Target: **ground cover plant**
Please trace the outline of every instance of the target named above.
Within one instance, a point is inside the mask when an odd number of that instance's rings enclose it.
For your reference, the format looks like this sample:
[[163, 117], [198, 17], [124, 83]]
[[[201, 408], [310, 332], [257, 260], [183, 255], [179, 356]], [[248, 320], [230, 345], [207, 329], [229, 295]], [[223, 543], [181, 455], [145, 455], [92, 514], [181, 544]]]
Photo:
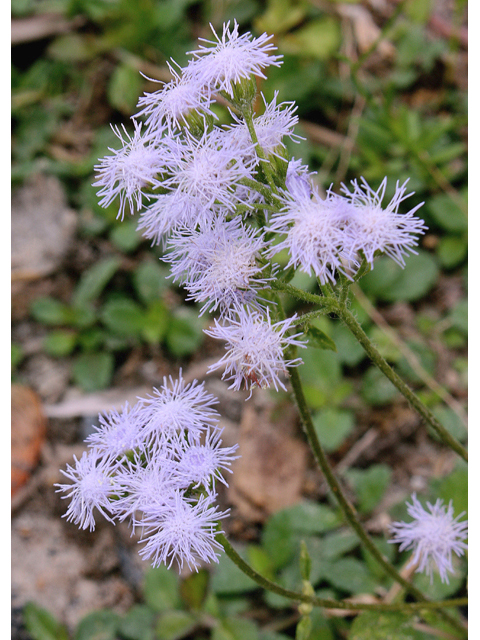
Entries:
[[[273, 388], [284, 403], [293, 392], [306, 437], [335, 499], [307, 501], [274, 513], [242, 557], [216, 525], [228, 530], [228, 513], [215, 506], [218, 485], [231, 480], [228, 471], [242, 451], [235, 445], [222, 448], [215, 398], [196, 380], [186, 384], [180, 371], [135, 404], [101, 416], [98, 428], [87, 438], [90, 450], [65, 471], [73, 486], [62, 480], [57, 488], [70, 499], [66, 517], [81, 527], [94, 529], [93, 507], [110, 519], [128, 520], [145, 543], [140, 554], [155, 566], [179, 564], [198, 571], [181, 580], [179, 599], [177, 577], [155, 568], [146, 582], [164, 584], [168, 605], [157, 603], [146, 586], [147, 606], [133, 609], [124, 619], [108, 611], [94, 614], [77, 626], [77, 637], [102, 629], [107, 637], [276, 637], [340, 637], [428, 637], [443, 632], [463, 637], [463, 622], [462, 599], [466, 526], [463, 514], [465, 469], [461, 460], [452, 474], [431, 483], [420, 504], [415, 492], [393, 513], [387, 529], [391, 541], [416, 554], [397, 557], [383, 534], [372, 539], [361, 521], [379, 505], [391, 480], [391, 467], [383, 462], [346, 470], [342, 484], [332, 471], [328, 454], [355, 444], [355, 410], [347, 407], [354, 390], [340, 372], [363, 365], [359, 396], [369, 405], [383, 408], [403, 395], [420, 416], [415, 427], [427, 430], [441, 451], [449, 448], [466, 461], [463, 406], [433, 379], [435, 357], [420, 343], [389, 342], [390, 331], [364, 294], [379, 302], [420, 301], [439, 278], [438, 260], [431, 251], [417, 248], [430, 225], [425, 185], [412, 194], [406, 179], [411, 154], [437, 184], [444, 172], [414, 144], [403, 150], [405, 166], [397, 164], [394, 179], [360, 179], [321, 191], [321, 165], [314, 176], [307, 167], [296, 133], [296, 104], [282, 101], [275, 89], [258, 100], [256, 75], [263, 80], [268, 66], [281, 69], [281, 59], [267, 34], [254, 38], [231, 20], [172, 72], [173, 80], [143, 95], [137, 120], [113, 131], [117, 140], [96, 167], [95, 185], [105, 207], [126, 218], [129, 208], [140, 210], [139, 229], [170, 268], [172, 281], [184, 285], [189, 316], [168, 307], [163, 267], [152, 261], [143, 262], [133, 271], [134, 292], [116, 293], [98, 308], [93, 305], [120, 268], [120, 260], [108, 257], [86, 271], [68, 304], [47, 297], [34, 300], [31, 309], [38, 321], [62, 327], [48, 335], [45, 344], [56, 357], [80, 352], [72, 369], [75, 380], [89, 390], [108, 385], [116, 367], [114, 355], [142, 343], [152, 348], [164, 339], [164, 349], [180, 359], [196, 351], [205, 335], [228, 345], [209, 367], [249, 399], [258, 389]], [[301, 603], [293, 620], [283, 619], [279, 629], [248, 620], [249, 595], [261, 586], [272, 592], [262, 598], [263, 611], [289, 610], [288, 598]], [[59, 638], [68, 631], [32, 602], [23, 613], [32, 634], [48, 632]], [[444, 326], [454, 349], [464, 345], [463, 300], [459, 300]], [[356, 76], [361, 66], [352, 70], [353, 85], [370, 108], [370, 130], [378, 131], [378, 105]], [[454, 201], [462, 212], [462, 196], [452, 186], [440, 195], [449, 215]], [[220, 560], [211, 580], [202, 563]], [[419, 324], [428, 335], [433, 322], [424, 316]], [[140, 247], [137, 235], [131, 245], [123, 238], [126, 251]], [[436, 543], [440, 527], [444, 527], [443, 548]], [[337, 615], [341, 609], [353, 611], [354, 619]], [[346, 170], [340, 153], [337, 176]], [[389, 126], [403, 118], [401, 107]], [[226, 564], [222, 549], [237, 566]], [[407, 110], [404, 123], [415, 127]], [[399, 9], [388, 24], [394, 24], [401, 14]], [[201, 322], [212, 314], [208, 329]]]

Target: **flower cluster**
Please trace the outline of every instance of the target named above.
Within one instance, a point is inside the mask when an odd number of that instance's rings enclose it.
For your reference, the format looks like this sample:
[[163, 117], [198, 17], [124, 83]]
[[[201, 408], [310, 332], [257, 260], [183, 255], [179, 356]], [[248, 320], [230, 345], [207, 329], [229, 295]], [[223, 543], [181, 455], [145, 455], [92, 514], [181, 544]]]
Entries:
[[196, 381], [186, 385], [180, 372], [179, 380], [164, 380], [162, 388], [131, 407], [127, 403], [120, 412], [115, 410], [100, 418], [100, 425], [88, 439], [89, 449], [62, 473], [72, 482], [56, 486], [70, 501], [65, 517], [83, 529], [95, 529], [94, 509], [98, 510], [109, 521], [130, 519], [133, 531], [139, 530], [144, 545], [139, 554], [156, 566], [163, 563], [170, 567], [175, 560], [182, 567], [185, 562], [190, 569], [197, 569], [200, 561], [218, 561], [217, 553], [221, 548], [215, 537], [219, 520], [227, 516], [229, 512], [220, 512], [216, 504], [216, 480], [226, 484], [222, 472], [229, 471], [238, 446], [222, 447], [221, 430], [218, 426], [218, 414], [213, 405], [218, 401]]
[[428, 512], [421, 504], [414, 493], [411, 497], [412, 504], [407, 503], [407, 510], [413, 521], [409, 523], [401, 522], [396, 522], [390, 525], [390, 531], [394, 537], [388, 542], [400, 544], [399, 550], [414, 550], [410, 565], [417, 565], [416, 572], [423, 572], [430, 577], [430, 582], [433, 583], [433, 574], [434, 568], [438, 569], [442, 582], [449, 583], [448, 572], [453, 573], [452, 558], [452, 552], [461, 557], [468, 546], [464, 541], [467, 537], [468, 521], [458, 521], [465, 515], [464, 511], [454, 519], [452, 501], [447, 508], [439, 498], [433, 506], [427, 502]]
[[[365, 260], [372, 266], [378, 252], [386, 253], [402, 266], [405, 253], [413, 250], [426, 226], [414, 215], [420, 204], [404, 215], [397, 210], [406, 197], [406, 184], [398, 186], [391, 202], [382, 209], [386, 179], [375, 193], [362, 178], [361, 185], [354, 181], [352, 194], [344, 185], [342, 196], [329, 190], [323, 198], [302, 160], [288, 159], [284, 139], [299, 141], [293, 130], [298, 121], [295, 103], [278, 103], [278, 91], [269, 103], [263, 95], [263, 112], [255, 115], [256, 77], [264, 78], [266, 67], [281, 64], [281, 58], [266, 33], [255, 39], [249, 32], [240, 36], [237, 22], [224, 24], [221, 36], [213, 30], [214, 40], [202, 40], [184, 67], [169, 64], [172, 80], [153, 93], [145, 93], [139, 100], [140, 111], [134, 117], [135, 132], [132, 138], [114, 129], [124, 146], [103, 159], [97, 167], [97, 182], [103, 207], [120, 197], [119, 215], [123, 217], [126, 207], [139, 212], [139, 228], [147, 239], [166, 248], [163, 259], [171, 265], [172, 278], [187, 289], [188, 299], [201, 304], [200, 314], [219, 312], [220, 321], [206, 333], [226, 342], [226, 354], [211, 370], [226, 365], [225, 372], [235, 389], [271, 386], [285, 388], [280, 376], [288, 375], [288, 368], [302, 363], [299, 358], [284, 359], [285, 349], [305, 345], [295, 336], [288, 334], [294, 320], [272, 323], [269, 313], [275, 309], [275, 298], [269, 293], [270, 283], [276, 273], [270, 259], [285, 248], [289, 255], [288, 265], [316, 275], [320, 283], [335, 282], [339, 271], [351, 277]], [[230, 103], [231, 125], [217, 125], [214, 104], [219, 95]]]

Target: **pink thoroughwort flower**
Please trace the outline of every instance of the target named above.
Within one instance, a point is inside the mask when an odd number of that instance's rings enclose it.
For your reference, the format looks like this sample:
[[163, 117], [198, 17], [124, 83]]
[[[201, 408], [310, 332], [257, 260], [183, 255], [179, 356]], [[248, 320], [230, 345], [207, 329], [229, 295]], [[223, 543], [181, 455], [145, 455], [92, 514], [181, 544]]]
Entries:
[[226, 342], [227, 353], [216, 363], [210, 367], [208, 371], [213, 371], [225, 365], [225, 370], [222, 379], [226, 377], [233, 382], [229, 387], [239, 391], [243, 383], [245, 388], [252, 390], [256, 385], [264, 388], [272, 386], [278, 391], [279, 387], [286, 390], [285, 385], [279, 376], [287, 375], [287, 368], [303, 364], [301, 359], [286, 360], [284, 356], [284, 349], [290, 345], [305, 347], [304, 343], [298, 339], [299, 333], [292, 336], [286, 335], [296, 316], [272, 324], [268, 309], [266, 315], [249, 311], [244, 309], [239, 309], [236, 316], [226, 317], [221, 324], [215, 319], [215, 327], [204, 332], [208, 335]]
[[129, 519], [133, 532], [139, 528], [141, 540], [145, 545], [139, 554], [146, 559], [150, 559], [155, 566], [163, 562], [170, 566], [175, 560], [181, 567], [185, 562], [190, 569], [197, 570], [200, 562], [218, 561], [218, 553], [222, 548], [215, 538], [219, 521], [229, 515], [215, 507], [217, 480], [228, 486], [223, 476], [236, 458], [237, 445], [222, 448], [221, 430], [218, 426], [218, 413], [213, 407], [218, 401], [195, 380], [186, 385], [181, 373], [178, 380], [164, 378], [163, 386], [147, 398], [140, 398], [132, 408], [127, 403], [121, 410], [100, 416], [100, 424], [88, 439], [90, 450], [75, 460], [75, 468], [67, 464], [67, 470], [61, 472], [72, 482], [57, 485], [59, 492], [64, 492], [70, 503], [65, 517], [82, 528], [95, 529], [94, 508], [111, 522]]
[[447, 506], [443, 505], [443, 501], [439, 499], [433, 506], [427, 502], [428, 510], [422, 507], [414, 492], [412, 497], [412, 504], [407, 503], [407, 510], [413, 521], [408, 523], [402, 522], [396, 522], [390, 525], [390, 532], [394, 535], [389, 542], [400, 544], [399, 551], [412, 550], [413, 554], [411, 564], [419, 565], [416, 571], [426, 573], [432, 584], [434, 568], [438, 569], [442, 582], [449, 583], [448, 572], [453, 573], [452, 558], [452, 552], [461, 557], [467, 548], [466, 544], [468, 521], [458, 521], [465, 514], [464, 512], [454, 518], [452, 502]]
[[239, 36], [237, 23], [235, 20], [232, 29], [229, 22], [224, 25], [221, 39], [211, 25], [212, 31], [215, 37], [214, 41], [199, 39], [206, 44], [200, 46], [196, 51], [192, 51], [193, 58], [184, 70], [184, 77], [195, 79], [200, 83], [211, 88], [212, 91], [223, 91], [231, 96], [233, 92], [232, 85], [249, 78], [253, 75], [265, 78], [263, 70], [270, 65], [280, 66], [282, 56], [270, 55], [277, 48], [269, 41], [273, 38], [265, 33], [257, 38], [253, 38], [249, 32]]

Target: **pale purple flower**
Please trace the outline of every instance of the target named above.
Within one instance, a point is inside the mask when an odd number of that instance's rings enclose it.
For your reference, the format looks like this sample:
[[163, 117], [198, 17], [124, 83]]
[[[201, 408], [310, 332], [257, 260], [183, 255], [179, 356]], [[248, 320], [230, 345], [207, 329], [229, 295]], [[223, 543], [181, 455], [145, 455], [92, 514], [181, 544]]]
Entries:
[[334, 283], [337, 270], [342, 269], [342, 258], [344, 254], [345, 228], [348, 218], [349, 206], [345, 199], [330, 193], [327, 198], [322, 199], [317, 190], [313, 189], [311, 198], [307, 189], [301, 189], [292, 194], [286, 193], [280, 201], [283, 205], [281, 211], [272, 215], [266, 230], [286, 235], [285, 239], [271, 248], [270, 256], [284, 249], [288, 250], [290, 257], [287, 267], [294, 266], [309, 274], [313, 272], [323, 285], [329, 281]]
[[142, 405], [141, 414], [144, 425], [143, 432], [145, 440], [158, 448], [162, 448], [166, 441], [174, 440], [185, 432], [189, 433], [191, 437], [198, 438], [210, 428], [217, 428], [218, 418], [218, 412], [212, 407], [219, 401], [205, 390], [204, 383], [199, 384], [196, 379], [192, 383], [186, 384], [180, 370], [180, 377], [176, 380], [164, 377], [161, 389], [154, 389], [154, 394], [144, 399], [139, 399]]
[[[272, 155], [278, 155], [278, 147], [285, 147], [283, 140], [286, 136], [296, 142], [302, 139], [293, 132], [295, 126], [298, 122], [298, 116], [294, 115], [297, 108], [293, 102], [285, 102], [277, 105], [278, 92], [276, 90], [273, 100], [268, 104], [262, 93], [265, 109], [263, 114], [253, 119], [253, 124], [259, 145], [267, 156]], [[231, 113], [235, 123], [226, 127], [228, 144], [236, 144], [245, 150], [246, 157], [252, 141], [250, 133], [245, 122], [235, 114]], [[258, 162], [257, 151], [253, 149], [253, 158]]]
[[74, 455], [75, 467], [67, 464], [66, 471], [60, 470], [63, 475], [73, 482], [69, 484], [56, 484], [58, 492], [67, 492], [62, 498], [71, 500], [66, 513], [63, 517], [77, 525], [82, 529], [89, 528], [92, 532], [95, 528], [94, 508], [96, 508], [108, 521], [114, 522], [108, 513], [112, 514], [111, 500], [117, 493], [114, 477], [118, 465], [112, 456], [101, 456], [96, 449], [92, 449], [83, 453], [79, 461]]
[[176, 471], [180, 477], [184, 477], [188, 483], [194, 484], [196, 488], [202, 484], [206, 489], [216, 479], [228, 486], [221, 472], [223, 470], [232, 473], [230, 466], [233, 461], [239, 457], [233, 455], [238, 448], [238, 444], [231, 447], [222, 447], [221, 435], [223, 430], [209, 433], [202, 444], [200, 444], [194, 441], [186, 446], [182, 452]]
[[442, 582], [449, 583], [448, 572], [453, 573], [452, 558], [452, 551], [458, 556], [462, 556], [467, 548], [467, 543], [463, 542], [467, 537], [468, 521], [458, 522], [465, 512], [455, 517], [451, 500], [448, 506], [443, 505], [443, 501], [438, 499], [433, 506], [427, 501], [428, 512], [421, 504], [414, 493], [411, 497], [412, 504], [407, 503], [407, 510], [413, 521], [408, 523], [402, 522], [396, 522], [390, 525], [390, 531], [394, 537], [388, 542], [400, 544], [399, 551], [410, 550], [414, 551], [410, 565], [418, 565], [416, 571], [426, 573], [432, 584], [434, 567], [438, 569]]
[[250, 33], [239, 35], [237, 22], [235, 21], [231, 30], [229, 22], [223, 25], [223, 31], [221, 39], [217, 34], [211, 24], [210, 26], [215, 37], [214, 41], [200, 39], [203, 44], [195, 51], [189, 52], [195, 56], [184, 70], [184, 77], [195, 78], [202, 84], [211, 88], [211, 90], [224, 91], [231, 96], [233, 95], [232, 85], [249, 78], [253, 75], [265, 78], [263, 70], [270, 65], [280, 66], [282, 56], [270, 54], [277, 48], [270, 40], [274, 37], [265, 33], [254, 39]]
[[418, 245], [418, 235], [423, 234], [427, 228], [423, 220], [413, 215], [425, 203], [420, 203], [406, 213], [398, 213], [400, 203], [415, 194], [406, 192], [406, 187], [408, 180], [402, 185], [397, 182], [394, 196], [386, 207], [382, 208], [387, 182], [387, 177], [383, 180], [378, 190], [374, 191], [367, 183], [363, 177], [360, 184], [355, 180], [351, 182], [353, 189], [352, 193], [342, 183], [342, 191], [351, 208], [348, 226], [347, 257], [351, 260], [356, 260], [358, 251], [362, 251], [372, 268], [376, 251], [385, 253], [401, 266], [405, 266], [404, 256], [416, 252], [413, 248]]
[[288, 191], [293, 199], [300, 200], [310, 199], [313, 194], [313, 188], [311, 178], [310, 178], [313, 174], [308, 171], [308, 167], [305, 165], [301, 165], [302, 161], [292, 158], [288, 164], [285, 183]]
[[146, 532], [144, 540], [139, 541], [146, 543], [139, 555], [144, 559], [148, 559], [154, 567], [165, 564], [169, 569], [175, 560], [181, 569], [185, 562], [190, 569], [198, 571], [200, 561], [207, 562], [218, 562], [218, 553], [224, 549], [216, 539], [218, 521], [227, 516], [229, 512], [219, 512], [218, 507], [213, 505], [214, 497], [209, 495], [201, 496], [195, 504], [186, 500], [181, 492], [176, 491], [166, 503], [160, 506], [152, 506], [144, 510], [143, 518], [135, 524], [142, 526]]
[[220, 361], [209, 367], [209, 372], [225, 366], [223, 377], [233, 381], [229, 388], [239, 390], [243, 382], [246, 389], [253, 389], [256, 385], [265, 388], [273, 385], [276, 390], [280, 387], [286, 391], [286, 387], [279, 376], [287, 375], [287, 368], [303, 364], [301, 359], [286, 360], [284, 356], [284, 349], [289, 345], [305, 347], [305, 344], [297, 339], [300, 333], [291, 336], [287, 335], [296, 316], [272, 324], [268, 310], [266, 315], [249, 311], [241, 308], [235, 317], [228, 317], [220, 324], [216, 318], [214, 327], [204, 332], [208, 335], [226, 342], [227, 352]]
[[[194, 111], [207, 113], [214, 115], [209, 108], [211, 103], [209, 92], [205, 90], [203, 85], [194, 77], [185, 78], [178, 74], [168, 62], [166, 62], [173, 77], [168, 83], [164, 83], [161, 89], [153, 93], [146, 93], [140, 98], [137, 106], [144, 108], [134, 117], [146, 116], [146, 123], [148, 127], [148, 131], [154, 133], [165, 125], [170, 134], [187, 123], [186, 118], [190, 112]], [[153, 82], [160, 82], [149, 78]]]
[[142, 423], [138, 404], [131, 408], [127, 402], [119, 412], [115, 409], [103, 415], [99, 415], [99, 420], [100, 426], [95, 427], [95, 432], [86, 438], [86, 442], [91, 446], [95, 447], [100, 453], [116, 457], [124, 455], [127, 452], [136, 448], [141, 445], [143, 439], [142, 432]]
[[204, 304], [199, 314], [220, 308], [223, 313], [230, 307], [245, 303], [258, 308], [257, 290], [268, 286], [268, 279], [260, 277], [264, 267], [259, 265], [257, 259], [266, 245], [263, 235], [259, 235], [255, 229], [243, 225], [239, 216], [230, 220], [216, 219], [211, 227], [200, 226], [199, 231], [178, 233], [173, 235], [169, 243], [170, 250], [162, 259], [171, 263], [174, 280], [183, 283], [189, 294], [188, 298]]
[[123, 134], [118, 127], [112, 126], [113, 131], [122, 143], [122, 147], [116, 150], [109, 148], [113, 155], [105, 156], [95, 168], [97, 173], [97, 179], [93, 186], [102, 188], [97, 193], [101, 197], [99, 204], [103, 207], [107, 207], [119, 196], [119, 211], [118, 216], [123, 218], [127, 202], [132, 213], [142, 207], [143, 197], [149, 198], [149, 190], [160, 185], [158, 178], [168, 162], [169, 158], [169, 151], [162, 146], [157, 146], [150, 137], [141, 135], [142, 124], [135, 122], [135, 130], [132, 137], [122, 125]]

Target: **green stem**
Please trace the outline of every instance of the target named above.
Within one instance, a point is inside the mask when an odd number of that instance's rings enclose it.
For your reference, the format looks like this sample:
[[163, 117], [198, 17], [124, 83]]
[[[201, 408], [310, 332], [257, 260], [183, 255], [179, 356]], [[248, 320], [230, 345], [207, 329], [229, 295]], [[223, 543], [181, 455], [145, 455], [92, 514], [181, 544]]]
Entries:
[[334, 311], [334, 301], [329, 298], [316, 295], [302, 290], [288, 283], [286, 283], [280, 280], [276, 280], [271, 283], [272, 288], [285, 292], [302, 301], [318, 305], [321, 307], [329, 310], [328, 312]]
[[[297, 368], [290, 368], [290, 379], [298, 409], [301, 417], [304, 430], [316, 459], [325, 476], [328, 484], [348, 522], [363, 543], [365, 547], [387, 573], [391, 577], [396, 581], [408, 592], [421, 602], [429, 602], [421, 591], [405, 579], [379, 550], [361, 523], [352, 504], [348, 500], [332, 470], [325, 453], [317, 437], [309, 409], [303, 391], [301, 380]], [[463, 626], [446, 612], [438, 611], [440, 615], [457, 630], [465, 633]]]
[[260, 158], [265, 176], [273, 193], [277, 195], [278, 190], [274, 180], [270, 164], [263, 149], [260, 145], [255, 130], [253, 122], [253, 112], [251, 108], [243, 112], [244, 119], [250, 134], [253, 143], [254, 143], [258, 157]]
[[230, 543], [223, 533], [218, 533], [216, 537], [228, 556], [238, 568], [260, 586], [265, 589], [289, 599], [314, 605], [320, 607], [347, 610], [368, 610], [413, 612], [424, 609], [434, 610], [449, 607], [465, 606], [469, 603], [467, 598], [459, 598], [450, 600], [410, 603], [382, 603], [368, 604], [345, 601], [338, 601], [331, 599], [324, 599], [287, 589], [263, 576], [254, 569], [241, 557]]
[[443, 426], [404, 381], [390, 366], [377, 350], [351, 312], [344, 306], [338, 305], [334, 312], [344, 323], [362, 346], [369, 357], [374, 363], [402, 394], [419, 414], [435, 431], [445, 444], [452, 449], [466, 461], [468, 461], [468, 452]]

